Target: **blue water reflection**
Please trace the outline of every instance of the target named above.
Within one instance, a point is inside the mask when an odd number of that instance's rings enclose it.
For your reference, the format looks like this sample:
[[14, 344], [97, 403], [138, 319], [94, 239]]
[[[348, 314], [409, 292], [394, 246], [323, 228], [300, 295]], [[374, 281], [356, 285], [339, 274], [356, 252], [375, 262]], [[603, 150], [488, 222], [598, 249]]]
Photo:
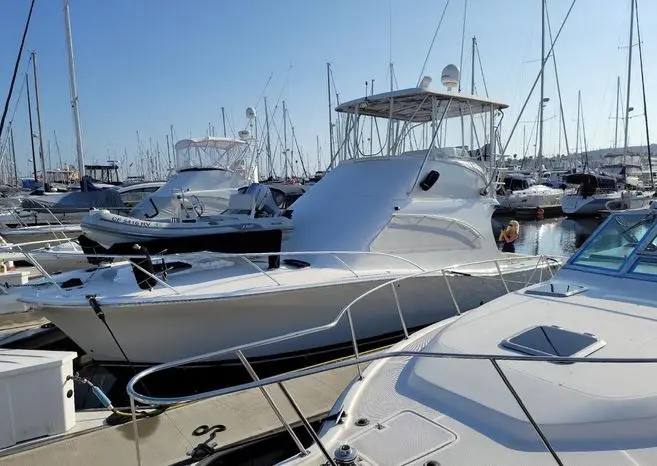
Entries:
[[[595, 231], [603, 220], [597, 219], [579, 219], [558, 218], [538, 221], [520, 220], [520, 236], [515, 244], [517, 253], [532, 255], [546, 255], [569, 256], [578, 249], [591, 234]], [[497, 239], [500, 229], [506, 226], [511, 218], [498, 217], [493, 219], [493, 230]]]

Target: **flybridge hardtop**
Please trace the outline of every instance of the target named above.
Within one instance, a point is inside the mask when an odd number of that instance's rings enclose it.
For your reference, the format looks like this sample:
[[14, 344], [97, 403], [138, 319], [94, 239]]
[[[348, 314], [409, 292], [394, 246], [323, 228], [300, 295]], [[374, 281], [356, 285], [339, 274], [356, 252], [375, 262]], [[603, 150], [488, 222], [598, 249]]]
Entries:
[[448, 91], [441, 91], [420, 87], [377, 94], [353, 100], [342, 104], [336, 107], [337, 112], [356, 114], [382, 118], [393, 119], [422, 123], [426, 123], [442, 117], [449, 118], [486, 113], [495, 110], [502, 110], [508, 108], [507, 104], [481, 97], [468, 94]]

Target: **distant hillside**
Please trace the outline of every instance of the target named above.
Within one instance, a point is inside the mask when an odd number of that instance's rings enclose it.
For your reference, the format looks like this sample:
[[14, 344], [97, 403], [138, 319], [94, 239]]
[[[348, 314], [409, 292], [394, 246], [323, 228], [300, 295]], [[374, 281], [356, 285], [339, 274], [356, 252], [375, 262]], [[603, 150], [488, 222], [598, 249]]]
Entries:
[[[589, 160], [596, 160], [600, 159], [605, 155], [611, 153], [622, 153], [624, 149], [620, 148], [620, 149], [605, 148], [589, 151], [588, 154]], [[628, 148], [629, 152], [647, 155], [647, 146], [632, 146]], [[651, 144], [650, 146], [651, 154], [654, 161], [657, 156], [657, 144]]]

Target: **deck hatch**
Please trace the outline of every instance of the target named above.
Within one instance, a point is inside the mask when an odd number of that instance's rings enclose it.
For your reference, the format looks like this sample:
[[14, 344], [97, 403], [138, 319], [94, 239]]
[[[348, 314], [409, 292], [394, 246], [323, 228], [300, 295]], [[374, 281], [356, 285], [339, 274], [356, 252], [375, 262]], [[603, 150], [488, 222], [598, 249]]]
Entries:
[[557, 326], [539, 325], [523, 331], [505, 340], [501, 343], [503, 347], [525, 354], [539, 356], [580, 357], [587, 356], [605, 346], [606, 342], [592, 334], [567, 330]]
[[580, 285], [568, 284], [550, 283], [548, 282], [524, 291], [525, 294], [555, 297], [568, 297], [587, 291], [586, 287]]

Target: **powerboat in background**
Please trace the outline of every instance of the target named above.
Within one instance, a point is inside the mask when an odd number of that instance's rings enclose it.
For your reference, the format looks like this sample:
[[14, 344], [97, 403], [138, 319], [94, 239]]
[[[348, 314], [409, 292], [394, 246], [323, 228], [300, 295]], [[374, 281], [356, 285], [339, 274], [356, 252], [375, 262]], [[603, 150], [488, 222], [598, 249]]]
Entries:
[[[96, 360], [110, 365], [159, 363], [210, 351], [220, 346], [232, 346], [330, 322], [338, 310], [370, 288], [413, 272], [419, 275], [399, 285], [378, 290], [351, 310], [359, 316], [354, 329], [359, 340], [377, 339], [401, 331], [396, 302], [405, 302], [407, 328], [419, 328], [457, 313], [449, 293], [468, 293], [459, 308], [463, 312], [526, 283], [529, 277], [547, 270], [547, 265], [536, 266], [539, 258], [500, 253], [492, 236], [491, 217], [496, 205], [492, 174], [495, 135], [481, 129], [492, 143], [487, 157], [477, 158], [461, 148], [435, 146], [445, 120], [469, 115], [477, 126], [484, 115], [492, 124], [507, 105], [485, 98], [427, 88], [425, 77], [421, 87], [372, 95], [342, 104], [336, 110], [344, 114], [344, 143], [338, 164], [287, 210], [295, 227], [281, 242], [280, 264], [271, 264], [252, 254], [189, 253], [157, 257], [141, 255], [130, 264], [104, 266], [65, 287], [26, 290], [19, 299], [50, 320]], [[265, 360], [275, 360], [344, 346], [352, 340], [347, 326], [341, 324], [322, 334], [250, 350], [248, 355]], [[362, 156], [358, 126], [369, 127], [368, 118], [381, 119], [390, 130], [383, 156]], [[172, 212], [176, 201], [154, 195], [156, 210]], [[103, 311], [121, 348], [91, 309]], [[230, 362], [234, 354], [212, 362]], [[435, 272], [451, 266], [455, 272]], [[504, 281], [494, 279], [502, 274]]]
[[574, 193], [564, 195], [562, 199], [562, 209], [564, 214], [570, 217], [585, 216], [595, 216], [610, 210], [640, 209], [649, 206], [653, 198], [651, 194], [639, 191], [621, 189], [616, 178], [612, 177], [588, 173], [575, 173], [567, 176], [565, 181], [570, 184], [578, 184], [580, 188]]
[[[84, 236], [99, 244], [110, 253], [119, 254], [132, 252], [136, 244], [151, 251], [167, 251], [167, 253], [192, 252], [203, 250], [222, 252], [245, 252], [252, 248], [247, 243], [257, 240], [268, 232], [275, 231], [287, 232], [292, 229], [292, 220], [282, 215], [283, 211], [279, 209], [268, 186], [254, 183], [243, 192], [230, 195], [228, 209], [217, 215], [199, 216], [190, 219], [176, 218], [153, 220], [141, 220], [113, 214], [105, 210], [95, 210], [82, 220], [81, 226]], [[262, 252], [269, 252], [281, 249], [262, 249]]]
[[186, 219], [219, 214], [228, 208], [228, 202], [231, 194], [236, 194], [237, 190], [258, 180], [257, 167], [255, 163], [255, 153], [246, 140], [212, 136], [202, 138], [181, 140], [175, 144], [175, 152], [176, 172], [174, 176], [149, 197], [138, 204], [130, 211], [129, 216], [136, 219], [157, 221], [175, 218]]
[[0, 224], [3, 228], [45, 225], [57, 223], [70, 224], [79, 224], [92, 208], [102, 208], [118, 213], [126, 213], [135, 205], [159, 189], [165, 182], [140, 182], [127, 186], [112, 186], [108, 188], [101, 188], [92, 182], [87, 182], [86, 191], [75, 191], [60, 193], [49, 193], [33, 194], [16, 199], [20, 203], [10, 210], [0, 215]]
[[[357, 363], [370, 363], [340, 396], [319, 430], [319, 441], [308, 452], [279, 463], [286, 466], [326, 464], [327, 457], [340, 465], [371, 465], [576, 464], [651, 465], [657, 463], [657, 396], [652, 369], [657, 363], [655, 348], [657, 281], [657, 210], [613, 214], [550, 281], [507, 294], [464, 314], [429, 326], [381, 353], [326, 366], [322, 371]], [[306, 371], [290, 373], [289, 377], [301, 377]], [[277, 382], [284, 382], [287, 376], [277, 376]]]
[[497, 198], [499, 202], [499, 211], [502, 212], [512, 213], [519, 209], [534, 208], [543, 208], [561, 205], [561, 199], [564, 194], [563, 190], [538, 184], [531, 177], [509, 174], [504, 177], [504, 185], [498, 189]]

